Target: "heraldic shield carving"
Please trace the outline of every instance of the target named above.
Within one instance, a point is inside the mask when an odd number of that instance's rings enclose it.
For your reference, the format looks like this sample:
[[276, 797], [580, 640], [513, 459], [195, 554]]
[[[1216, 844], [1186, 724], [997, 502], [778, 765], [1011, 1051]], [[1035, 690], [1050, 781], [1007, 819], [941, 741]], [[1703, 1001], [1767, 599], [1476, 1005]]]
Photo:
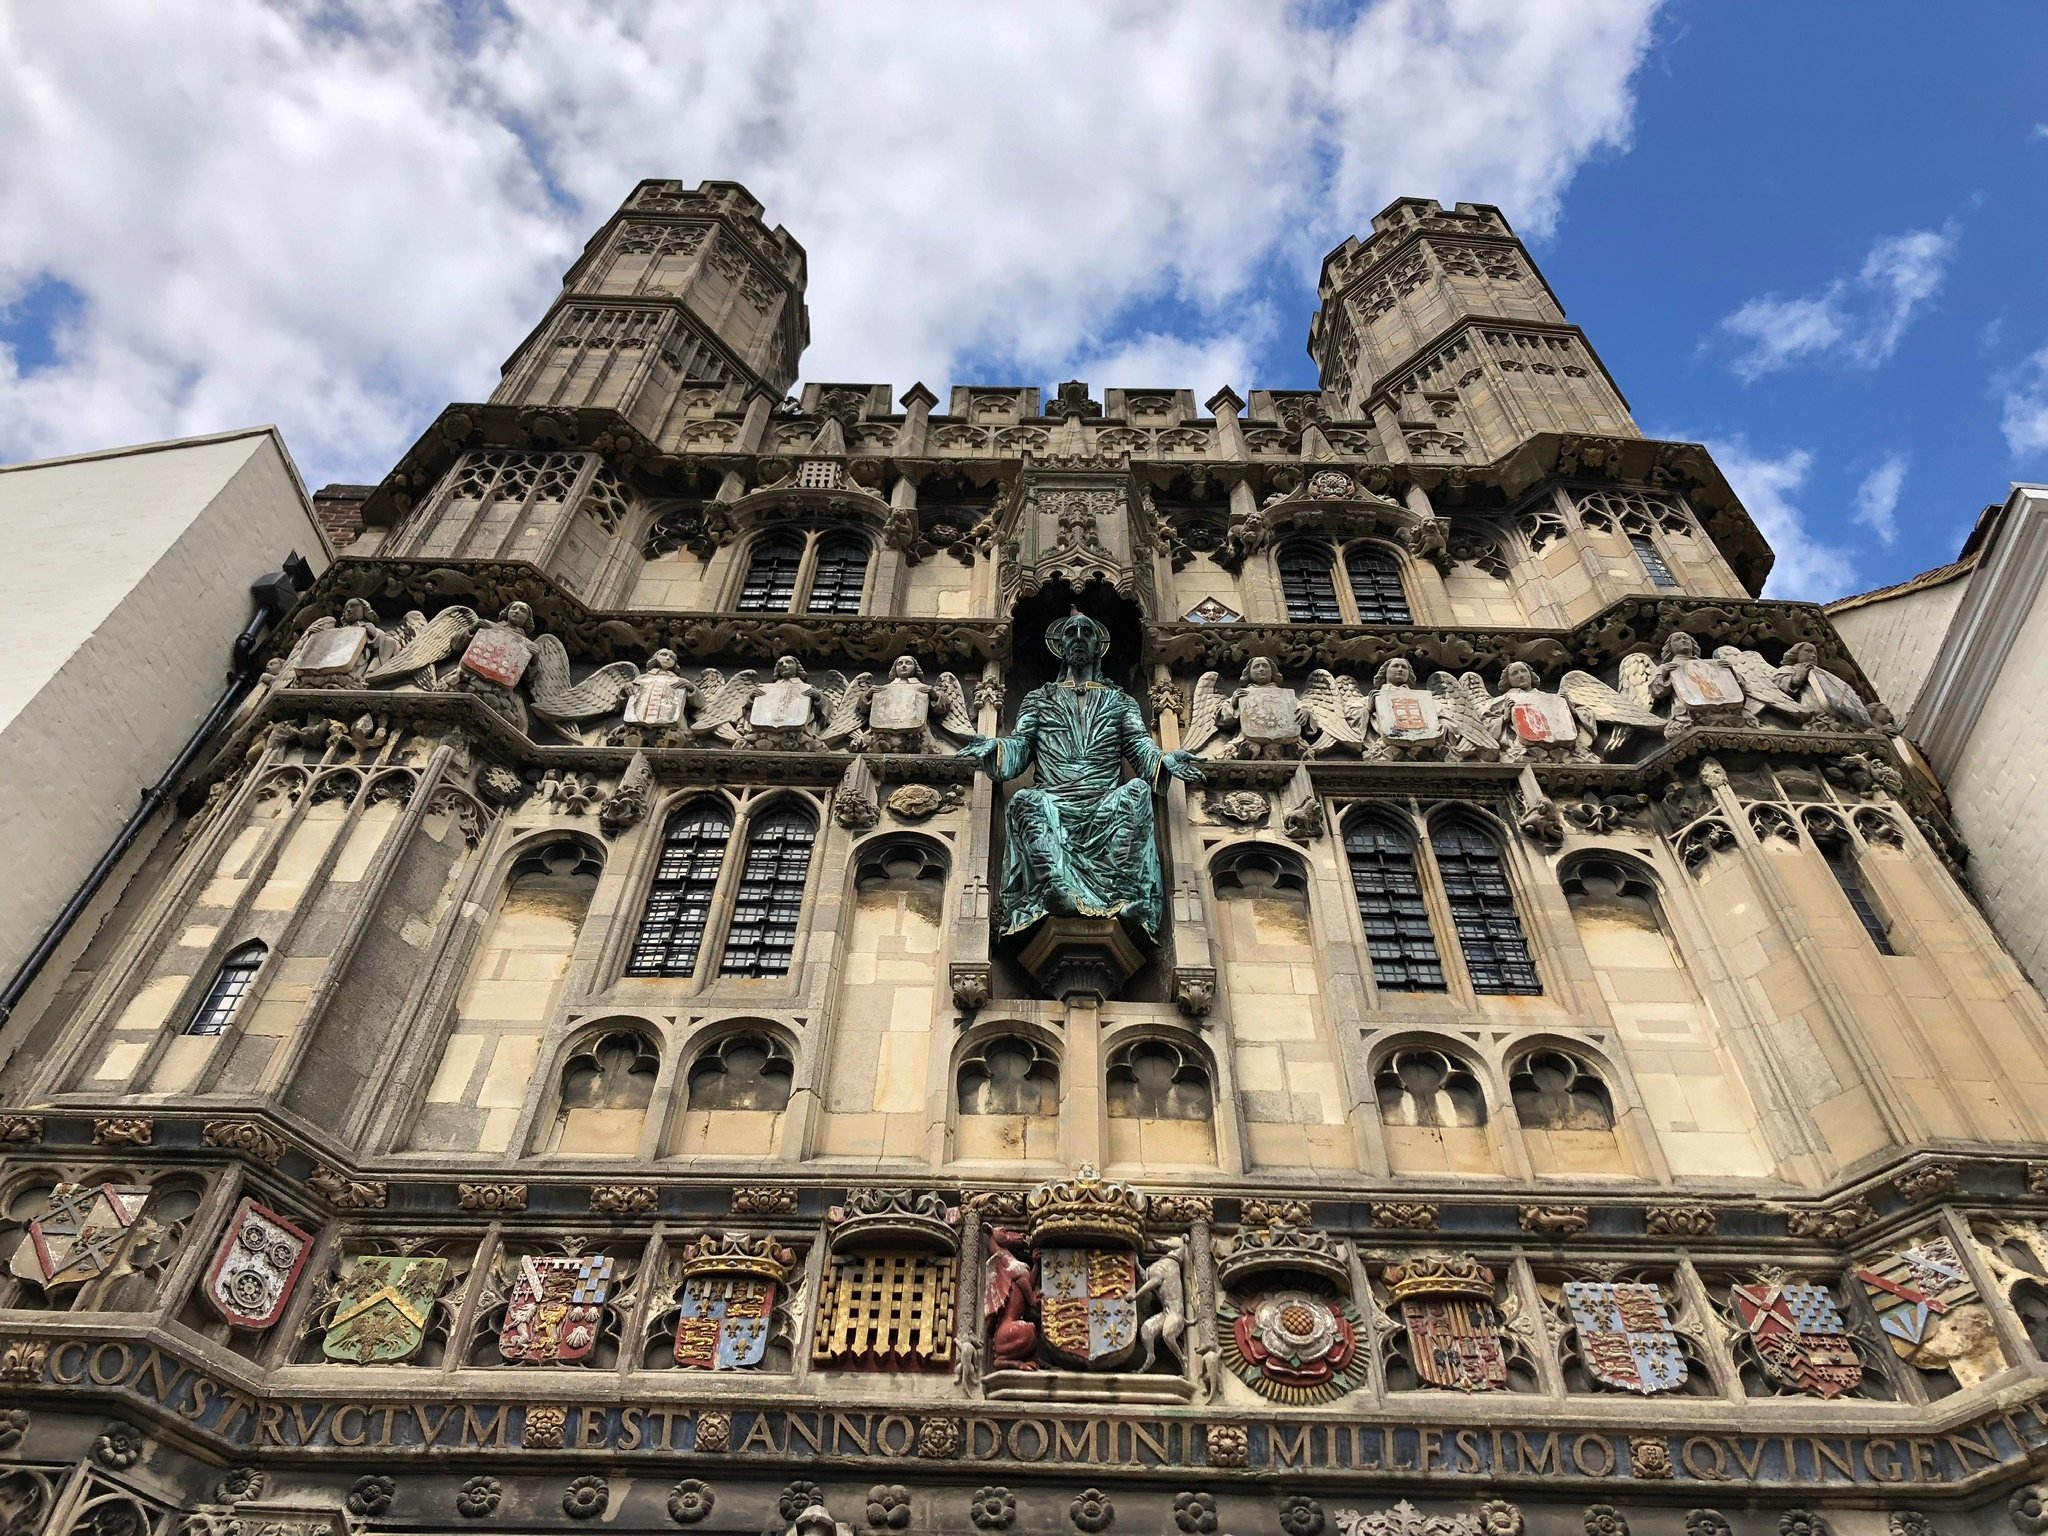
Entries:
[[1466, 1391], [1496, 1390], [1507, 1385], [1507, 1364], [1501, 1336], [1501, 1320], [1494, 1302], [1494, 1272], [1470, 1258], [1430, 1257], [1387, 1267], [1383, 1275], [1391, 1298], [1399, 1305], [1409, 1341], [1412, 1362], [1419, 1377], [1432, 1385]]
[[1738, 1321], [1747, 1332], [1766, 1373], [1779, 1384], [1828, 1399], [1854, 1390], [1861, 1384], [1863, 1369], [1840, 1314], [1826, 1288], [1810, 1282], [1762, 1282], [1732, 1287], [1731, 1298]]
[[779, 1246], [771, 1236], [708, 1235], [685, 1250], [674, 1356], [680, 1366], [708, 1370], [740, 1370], [761, 1365], [774, 1330], [774, 1310], [779, 1291], [795, 1268], [795, 1252]]
[[1954, 1369], [1974, 1360], [1978, 1369], [1966, 1371], [1973, 1379], [2003, 1363], [1994, 1334], [1960, 1254], [1947, 1236], [1936, 1236], [1885, 1255], [1855, 1271], [1895, 1354], [1910, 1364], [1929, 1369]]
[[240, 1202], [208, 1271], [204, 1292], [208, 1301], [223, 1318], [236, 1327], [258, 1330], [274, 1325], [282, 1315], [306, 1261], [312, 1244], [312, 1235], [278, 1213], [247, 1197]]
[[1076, 1178], [1049, 1182], [1033, 1190], [1026, 1204], [1029, 1231], [1037, 1269], [1041, 1346], [1054, 1361], [1077, 1369], [1113, 1369], [1130, 1361], [1139, 1344], [1138, 1247], [1143, 1227], [1145, 1197], [1121, 1182], [1102, 1180], [1092, 1166], [1084, 1166]]
[[1649, 1283], [1574, 1282], [1563, 1285], [1563, 1296], [1575, 1330], [1581, 1357], [1590, 1376], [1605, 1385], [1645, 1395], [1673, 1391], [1686, 1383], [1689, 1368], [1660, 1287]]
[[16, 1276], [49, 1289], [84, 1282], [111, 1272], [126, 1253], [131, 1231], [147, 1203], [149, 1191], [145, 1186], [89, 1185], [67, 1184], [55, 1187], [42, 1214], [30, 1221], [25, 1240], [18, 1245], [9, 1266]]
[[613, 1261], [607, 1254], [522, 1256], [500, 1329], [499, 1348], [507, 1362], [538, 1364], [572, 1364], [586, 1359], [594, 1348], [605, 1319], [607, 1298], [613, 1274]]
[[432, 1310], [448, 1274], [447, 1259], [390, 1255], [359, 1255], [352, 1258], [335, 1287], [333, 1317], [326, 1330], [322, 1347], [326, 1358], [363, 1364], [399, 1362], [411, 1358], [424, 1343]]

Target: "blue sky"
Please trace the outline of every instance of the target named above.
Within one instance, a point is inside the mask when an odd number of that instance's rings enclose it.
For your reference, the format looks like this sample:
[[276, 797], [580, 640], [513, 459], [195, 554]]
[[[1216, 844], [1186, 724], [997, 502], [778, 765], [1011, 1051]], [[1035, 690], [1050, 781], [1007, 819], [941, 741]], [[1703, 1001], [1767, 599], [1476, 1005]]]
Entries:
[[2047, 7], [1994, 0], [1947, 8], [1690, 0], [1380, 0], [1364, 5], [929, 5], [506, 0], [454, 10], [369, 0], [220, 0], [204, 9], [91, 0], [0, 10], [0, 459], [277, 421], [310, 482], [377, 479], [446, 400], [481, 398], [588, 234], [642, 175], [745, 180], [811, 254], [812, 378], [1053, 383], [1078, 374], [1095, 386], [1298, 387], [1314, 382], [1303, 347], [1319, 257], [1396, 194], [1499, 203], [1620, 382], [1647, 433], [1705, 439], [1781, 554], [1773, 595], [1827, 598], [1948, 560], [1976, 512], [2016, 478], [2048, 478], [2048, 212]]

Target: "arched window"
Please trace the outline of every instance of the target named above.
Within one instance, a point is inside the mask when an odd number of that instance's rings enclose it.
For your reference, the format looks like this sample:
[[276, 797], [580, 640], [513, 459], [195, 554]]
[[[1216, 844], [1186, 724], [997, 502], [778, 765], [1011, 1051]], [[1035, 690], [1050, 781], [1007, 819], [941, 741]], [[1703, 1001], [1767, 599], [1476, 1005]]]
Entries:
[[1632, 533], [1629, 537], [1631, 546], [1641, 566], [1655, 588], [1664, 589], [1676, 589], [1680, 585], [1651, 537], [1646, 534]]
[[1481, 994], [1539, 994], [1542, 989], [1506, 876], [1499, 847], [1487, 832], [1463, 820], [1446, 820], [1433, 829], [1432, 843], [1461, 950], [1475, 991]]
[[805, 552], [806, 538], [798, 532], [780, 532], [763, 537], [754, 544], [737, 605], [741, 612], [789, 612], [792, 606]]
[[625, 1155], [637, 1152], [660, 1066], [659, 1052], [646, 1035], [636, 1029], [617, 1029], [591, 1038], [564, 1062], [560, 1085], [560, 1106], [550, 1150]]
[[702, 1052], [692, 1067], [688, 1078], [687, 1103], [688, 1110], [739, 1110], [777, 1112], [786, 1109], [791, 1095], [794, 1067], [789, 1057], [772, 1035], [743, 1033], [730, 1036]]
[[1344, 622], [1338, 601], [1329, 552], [1326, 546], [1311, 542], [1299, 542], [1284, 548], [1277, 562], [1289, 622], [1301, 624], [1331, 624]]
[[660, 858], [626, 973], [635, 976], [689, 977], [695, 970], [732, 827], [731, 813], [721, 801], [701, 800], [677, 810], [667, 824]]
[[1358, 623], [1405, 625], [1413, 622], [1396, 558], [1383, 547], [1368, 543], [1355, 543], [1347, 550], [1344, 561]]
[[1383, 545], [1360, 540], [1345, 547], [1339, 560], [1328, 543], [1308, 538], [1284, 545], [1276, 561], [1290, 623], [1409, 624], [1413, 618], [1403, 582], [1399, 557]]
[[1049, 1054], [1031, 1041], [1017, 1036], [999, 1036], [985, 1042], [980, 1049], [961, 1063], [957, 1078], [958, 1112], [964, 1116], [995, 1116], [1052, 1117], [1058, 1114], [1059, 1082], [1058, 1067]]
[[230, 1026], [267, 953], [267, 946], [260, 941], [250, 941], [228, 954], [184, 1031], [188, 1035], [220, 1035]]
[[1408, 834], [1376, 816], [1355, 817], [1345, 831], [1344, 844], [1376, 984], [1386, 991], [1441, 992], [1447, 988], [1444, 973], [1418, 875], [1414, 845]]
[[791, 968], [803, 897], [816, 828], [811, 816], [793, 805], [783, 805], [767, 811], [752, 822], [720, 971], [724, 976], [771, 977], [786, 975]]
[[1484, 1096], [1475, 1074], [1461, 1058], [1436, 1049], [1417, 1047], [1397, 1051], [1384, 1061], [1375, 1075], [1375, 1089], [1382, 1120], [1389, 1125], [1437, 1129], [1481, 1127], [1487, 1118]]
[[737, 603], [739, 612], [854, 614], [860, 612], [871, 546], [867, 535], [850, 529], [779, 528], [762, 536], [753, 545]]
[[806, 611], [815, 614], [857, 614], [860, 610], [868, 558], [868, 542], [860, 535], [848, 532], [835, 532], [818, 540], [815, 569], [810, 583]]

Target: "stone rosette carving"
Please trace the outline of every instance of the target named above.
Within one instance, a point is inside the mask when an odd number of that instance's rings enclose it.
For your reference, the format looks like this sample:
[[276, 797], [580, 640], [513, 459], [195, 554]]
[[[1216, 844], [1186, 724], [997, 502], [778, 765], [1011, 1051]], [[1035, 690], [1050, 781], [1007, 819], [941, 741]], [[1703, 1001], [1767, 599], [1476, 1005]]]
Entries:
[[1522, 1536], [1524, 1519], [1518, 1506], [1506, 1500], [1494, 1499], [1481, 1504], [1478, 1511], [1478, 1523], [1484, 1536]]
[[1433, 1231], [1438, 1229], [1440, 1212], [1437, 1202], [1411, 1201], [1394, 1201], [1390, 1202], [1374, 1202], [1371, 1206], [1372, 1225], [1377, 1229]]
[[529, 1404], [524, 1412], [523, 1446], [528, 1449], [558, 1449], [562, 1447], [566, 1423], [566, 1405], [540, 1404]]
[[680, 1525], [699, 1523], [708, 1518], [715, 1508], [716, 1500], [714, 1491], [709, 1484], [699, 1479], [686, 1479], [677, 1483], [668, 1495], [666, 1509], [670, 1519]]
[[1326, 1525], [1325, 1513], [1317, 1501], [1305, 1495], [1293, 1494], [1282, 1498], [1278, 1506], [1277, 1519], [1284, 1536], [1320, 1536]]
[[467, 1479], [457, 1491], [454, 1505], [459, 1516], [468, 1519], [481, 1519], [495, 1512], [502, 1498], [502, 1489], [499, 1480], [494, 1477], [480, 1475]]
[[1781, 1536], [1832, 1536], [1832, 1527], [1823, 1515], [1808, 1510], [1795, 1508], [1787, 1510], [1779, 1517], [1778, 1528]]
[[1242, 1220], [1246, 1226], [1268, 1226], [1277, 1222], [1296, 1227], [1307, 1227], [1313, 1225], [1311, 1204], [1306, 1200], [1253, 1198], [1245, 1200], [1241, 1207]]
[[493, 1212], [522, 1212], [528, 1208], [528, 1186], [522, 1183], [475, 1184], [459, 1183], [457, 1187], [457, 1204], [460, 1209]]
[[134, 1425], [119, 1420], [109, 1423], [95, 1439], [88, 1453], [92, 1461], [108, 1470], [125, 1471], [141, 1459], [144, 1443], [143, 1433]]
[[1206, 1435], [1206, 1452], [1209, 1465], [1227, 1468], [1245, 1467], [1249, 1462], [1249, 1440], [1247, 1428], [1241, 1424], [1213, 1424], [1208, 1427]]
[[732, 1420], [730, 1412], [723, 1410], [707, 1410], [697, 1413], [694, 1429], [694, 1450], [709, 1454], [729, 1452], [731, 1445]]
[[2009, 1517], [2016, 1530], [2024, 1536], [2041, 1536], [2048, 1531], [2048, 1484], [2031, 1484], [2019, 1488], [2010, 1496], [2007, 1506]]
[[1840, 1241], [1876, 1220], [1876, 1212], [1864, 1197], [1859, 1196], [1824, 1210], [1789, 1210], [1785, 1212], [1787, 1231], [1792, 1237], [1818, 1239], [1824, 1241]]
[[1218, 1526], [1216, 1503], [1213, 1495], [1200, 1491], [1184, 1491], [1175, 1495], [1172, 1513], [1175, 1527], [1184, 1536], [1212, 1536]]
[[1717, 1229], [1717, 1215], [1711, 1208], [1703, 1206], [1652, 1206], [1645, 1211], [1645, 1230], [1650, 1236], [1702, 1237], [1714, 1235]]
[[998, 1531], [1007, 1530], [1015, 1520], [1016, 1502], [1014, 1494], [1006, 1487], [991, 1485], [979, 1488], [974, 1495], [969, 1508], [970, 1520], [977, 1530]]
[[1674, 1476], [1674, 1467], [1668, 1443], [1664, 1438], [1656, 1436], [1630, 1436], [1629, 1449], [1631, 1473], [1634, 1477], [1655, 1480], [1668, 1479]]
[[607, 1184], [592, 1186], [589, 1203], [593, 1212], [611, 1215], [640, 1215], [653, 1213], [659, 1206], [659, 1190], [653, 1185]]
[[920, 1421], [917, 1442], [917, 1454], [921, 1459], [940, 1460], [958, 1459], [963, 1441], [963, 1426], [961, 1420], [942, 1417], [930, 1417]]
[[260, 1498], [266, 1485], [266, 1478], [262, 1469], [250, 1466], [230, 1468], [222, 1477], [216, 1489], [217, 1496], [222, 1502], [237, 1503]]
[[1097, 1488], [1090, 1487], [1083, 1490], [1073, 1498], [1069, 1507], [1069, 1517], [1076, 1528], [1090, 1536], [1097, 1536], [1112, 1524], [1115, 1513], [1113, 1503], [1107, 1493]]
[[1630, 1536], [1629, 1525], [1622, 1513], [1611, 1504], [1594, 1504], [1586, 1509], [1583, 1522], [1586, 1536]]
[[24, 1439], [31, 1421], [30, 1411], [22, 1406], [0, 1410], [0, 1451], [10, 1450]]
[[395, 1479], [385, 1475], [366, 1475], [355, 1479], [344, 1501], [349, 1513], [363, 1517], [373, 1517], [386, 1513], [395, 1501], [396, 1489]]
[[1686, 1536], [1732, 1536], [1732, 1526], [1719, 1512], [1709, 1509], [1695, 1509], [1687, 1515], [1685, 1522]]
[[797, 1206], [798, 1190], [793, 1186], [737, 1186], [733, 1191], [730, 1203], [730, 1213], [737, 1215], [769, 1215], [794, 1213]]
[[1155, 1194], [1149, 1197], [1147, 1208], [1147, 1224], [1156, 1227], [1185, 1227], [1196, 1221], [1214, 1221], [1214, 1201], [1212, 1197], [1180, 1194]]
[[572, 1479], [564, 1490], [561, 1503], [565, 1514], [571, 1519], [586, 1520], [595, 1518], [603, 1514], [609, 1504], [609, 1487], [606, 1478], [593, 1474], [586, 1474]]
[[1591, 1226], [1588, 1208], [1582, 1205], [1547, 1206], [1543, 1205], [1523, 1205], [1518, 1208], [1518, 1223], [1522, 1230], [1533, 1233], [1562, 1237], [1576, 1236], [1583, 1233]]
[[806, 1510], [814, 1506], [822, 1507], [824, 1502], [822, 1490], [816, 1483], [798, 1479], [786, 1485], [778, 1497], [778, 1512], [786, 1522], [793, 1522]]
[[148, 1117], [104, 1117], [93, 1120], [92, 1138], [95, 1145], [112, 1146], [147, 1146], [152, 1144], [154, 1121]]
[[877, 1484], [870, 1488], [865, 1504], [864, 1514], [868, 1527], [879, 1530], [902, 1530], [908, 1527], [911, 1517], [910, 1495], [905, 1485], [895, 1484], [887, 1485]]
[[287, 1149], [284, 1139], [252, 1121], [209, 1121], [202, 1124], [201, 1145], [246, 1152], [273, 1166], [277, 1163]]
[[385, 1207], [389, 1195], [386, 1181], [355, 1180], [328, 1165], [320, 1164], [307, 1176], [307, 1183], [338, 1209], [380, 1209]]
[[1893, 1182], [1900, 1195], [1912, 1203], [1922, 1203], [1949, 1197], [1958, 1190], [1961, 1170], [1953, 1163], [1930, 1163], [1900, 1175]]

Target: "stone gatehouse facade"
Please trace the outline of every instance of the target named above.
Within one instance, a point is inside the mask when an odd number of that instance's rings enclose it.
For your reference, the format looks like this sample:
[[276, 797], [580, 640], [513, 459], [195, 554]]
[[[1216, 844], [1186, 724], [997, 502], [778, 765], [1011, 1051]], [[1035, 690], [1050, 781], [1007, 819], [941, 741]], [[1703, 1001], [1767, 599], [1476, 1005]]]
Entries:
[[[1310, 339], [1319, 391], [983, 387], [794, 383], [807, 330], [804, 251], [736, 184], [648, 182], [597, 233], [486, 402], [450, 405], [363, 504], [365, 531], [306, 596], [267, 676], [188, 793], [184, 834], [148, 867], [0, 1081], [0, 1517], [7, 1531], [106, 1536], [456, 1530], [1434, 1536], [1894, 1536], [2048, 1529], [2032, 1468], [2048, 1429], [2048, 1018], [1964, 891], [1943, 804], [1817, 607], [1757, 599], [1771, 553], [1699, 445], [1651, 441], [1496, 209], [1403, 199], [1327, 258]], [[1000, 932], [1005, 789], [956, 756], [1052, 674], [1039, 637], [1076, 607], [1109, 629], [1108, 675], [1205, 777], [1159, 787], [1160, 931], [1055, 974]]]

